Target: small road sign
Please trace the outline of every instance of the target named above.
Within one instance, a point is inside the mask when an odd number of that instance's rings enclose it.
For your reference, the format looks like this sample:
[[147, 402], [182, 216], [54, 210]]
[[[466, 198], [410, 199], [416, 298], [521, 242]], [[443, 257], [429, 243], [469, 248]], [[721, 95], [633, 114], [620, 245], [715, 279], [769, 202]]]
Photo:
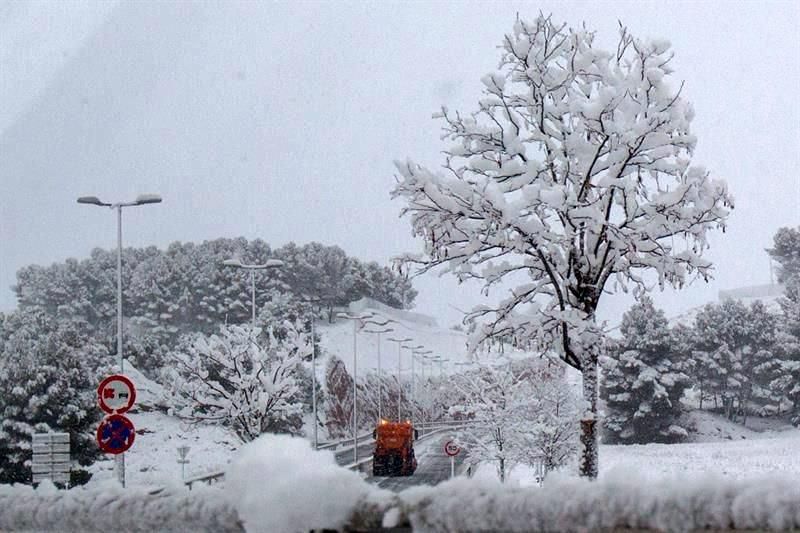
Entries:
[[49, 479], [54, 482], [69, 483], [71, 466], [70, 459], [70, 433], [37, 433], [32, 435], [32, 449], [33, 453], [31, 467], [34, 483]]
[[186, 480], [185, 479], [185, 465], [191, 462], [186, 458], [190, 449], [191, 448], [187, 445], [176, 447], [179, 455], [178, 463], [181, 464], [182, 472], [182, 479]]
[[119, 454], [124, 452], [132, 446], [135, 436], [135, 430], [133, 424], [127, 417], [117, 414], [113, 414], [103, 419], [98, 427], [96, 436], [99, 446], [103, 452], [113, 454]]
[[117, 374], [105, 378], [100, 384], [97, 390], [99, 406], [105, 412], [111, 414], [122, 414], [126, 412], [133, 406], [136, 396], [136, 390], [131, 380], [125, 376]]
[[453, 441], [449, 441], [445, 443], [444, 450], [448, 456], [453, 457], [457, 455], [460, 451], [460, 447]]

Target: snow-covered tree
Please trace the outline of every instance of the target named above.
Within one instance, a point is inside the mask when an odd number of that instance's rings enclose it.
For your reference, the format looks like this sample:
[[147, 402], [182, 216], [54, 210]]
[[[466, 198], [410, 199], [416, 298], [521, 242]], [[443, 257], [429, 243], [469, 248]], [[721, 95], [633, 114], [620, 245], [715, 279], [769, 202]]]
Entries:
[[690, 382], [689, 377], [683, 373], [674, 351], [674, 339], [663, 311], [655, 308], [651, 298], [644, 296], [624, 315], [620, 330], [623, 337], [611, 350], [603, 365], [602, 395], [606, 402], [606, 414], [604, 420], [604, 437], [607, 442], [620, 443], [676, 442], [685, 438], [689, 433], [677, 422], [682, 412], [681, 399]]
[[531, 389], [530, 397], [532, 401], [526, 406], [524, 420], [532, 422], [531, 426], [523, 425], [521, 431], [523, 444], [522, 453], [522, 461], [531, 466], [538, 464], [542, 465], [544, 475], [567, 464], [576, 457], [579, 445], [579, 429], [577, 421], [579, 412], [579, 394], [566, 382], [566, 373], [563, 363], [552, 361], [544, 365], [531, 367], [528, 382]]
[[539, 359], [529, 359], [510, 361], [500, 359], [483, 364], [476, 369], [450, 376], [444, 385], [450, 389], [449, 396], [455, 400], [449, 407], [450, 416], [474, 421], [461, 432], [459, 439], [465, 446], [468, 460], [472, 462], [487, 462], [495, 465], [502, 482], [515, 464], [543, 464], [548, 471], [563, 465], [573, 455], [577, 447], [577, 421], [578, 397], [565, 381], [563, 368], [557, 363]]
[[93, 432], [102, 415], [96, 404], [96, 387], [111, 361], [103, 347], [89, 336], [87, 324], [77, 321], [55, 320], [42, 310], [23, 310], [4, 316], [4, 338], [0, 352], [0, 453], [0, 483], [31, 483], [32, 435], [38, 432], [66, 432], [70, 434], [70, 452], [74, 462], [72, 483], [85, 482], [90, 476], [78, 466], [89, 466], [99, 455]]
[[451, 410], [479, 422], [461, 432], [459, 440], [465, 445], [468, 461], [475, 463], [490, 463], [496, 466], [500, 480], [504, 482], [508, 473], [519, 461], [522, 450], [522, 438], [519, 432], [522, 407], [529, 399], [523, 377], [518, 373], [512, 372], [510, 363], [502, 365], [485, 365], [477, 370], [455, 375], [452, 384], [464, 399], [464, 404], [451, 406]]
[[780, 363], [774, 353], [773, 344], [776, 335], [777, 317], [766, 309], [760, 301], [748, 306], [735, 300], [726, 300], [719, 304], [708, 304], [696, 316], [694, 327], [698, 351], [704, 354], [700, 364], [704, 364], [712, 371], [709, 378], [710, 390], [715, 396], [720, 398], [725, 415], [733, 421], [742, 416], [745, 423], [747, 414], [752, 408], [760, 408], [779, 405], [780, 393], [771, 385], [782, 371]]
[[608, 51], [595, 47], [595, 34], [584, 27], [570, 28], [542, 15], [530, 22], [518, 20], [503, 41], [500, 71], [483, 76], [484, 91], [476, 112], [465, 114], [442, 108], [444, 136], [452, 143], [446, 149], [445, 172], [435, 172], [411, 161], [397, 163], [398, 182], [392, 194], [403, 199], [415, 234], [425, 241], [424, 255], [406, 257], [425, 271], [442, 266], [462, 280], [477, 279], [487, 290], [506, 283], [515, 284], [510, 295], [497, 305], [477, 307], [469, 317], [485, 321], [474, 341], [507, 334], [524, 341], [535, 340], [539, 350], [555, 350], [563, 360], [583, 373], [586, 407], [582, 415], [582, 475], [597, 475], [597, 374], [603, 335], [595, 316], [602, 296], [613, 283], [624, 290], [646, 291], [652, 273], [660, 286], [682, 287], [693, 276], [707, 278], [713, 265], [702, 256], [710, 229], [724, 228], [732, 200], [723, 181], [713, 179], [703, 168], [689, 164], [696, 141], [689, 128], [694, 112], [671, 82], [670, 44], [663, 40], [639, 40], [621, 26], [617, 49]]
[[776, 354], [780, 359], [780, 372], [773, 382], [773, 388], [780, 391], [793, 402], [792, 415], [792, 423], [800, 427], [800, 228], [780, 228], [774, 237], [774, 247], [767, 252], [779, 263], [778, 280], [785, 284], [785, 295], [779, 302], [781, 311], [778, 330], [775, 337], [774, 349]]
[[352, 434], [353, 412], [353, 378], [347, 371], [343, 361], [335, 356], [330, 356], [328, 362], [326, 370], [326, 396], [325, 409], [328, 433], [333, 438], [339, 438]]
[[280, 339], [268, 331], [262, 335], [260, 329], [231, 325], [223, 327], [218, 335], [191, 334], [183, 337], [177, 349], [170, 353], [172, 369], [171, 382], [175, 412], [180, 418], [192, 422], [218, 423], [232, 428], [243, 442], [251, 441], [265, 432], [299, 433], [302, 427], [302, 413], [301, 390], [298, 381], [298, 367], [311, 346], [306, 337], [294, 325], [285, 324], [286, 338]]
[[778, 282], [788, 284], [800, 282], [800, 225], [796, 228], [784, 227], [779, 229], [773, 237], [773, 248], [767, 250], [771, 257], [780, 264], [777, 270]]

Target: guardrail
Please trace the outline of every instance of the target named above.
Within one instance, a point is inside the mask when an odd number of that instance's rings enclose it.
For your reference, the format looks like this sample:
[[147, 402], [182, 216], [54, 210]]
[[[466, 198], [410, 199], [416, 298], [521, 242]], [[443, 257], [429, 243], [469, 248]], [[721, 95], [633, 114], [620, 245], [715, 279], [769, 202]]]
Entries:
[[[420, 432], [419, 441], [444, 430], [477, 422], [472, 420], [457, 420], [455, 421], [446, 421], [428, 422], [420, 424], [417, 428]], [[210, 485], [223, 482], [224, 480], [225, 471], [219, 470], [196, 476], [184, 480], [184, 484], [191, 490], [192, 486], [196, 483], [205, 483]], [[343, 439], [338, 441], [328, 443], [318, 446], [317, 450], [328, 449], [334, 449], [341, 445], [346, 444], [339, 451], [343, 452], [353, 449], [353, 439]], [[357, 462], [341, 465], [344, 467], [353, 470], [359, 470], [366, 469], [368, 465], [373, 461], [371, 454]], [[357, 436], [360, 446], [375, 442], [372, 438], [372, 431]]]

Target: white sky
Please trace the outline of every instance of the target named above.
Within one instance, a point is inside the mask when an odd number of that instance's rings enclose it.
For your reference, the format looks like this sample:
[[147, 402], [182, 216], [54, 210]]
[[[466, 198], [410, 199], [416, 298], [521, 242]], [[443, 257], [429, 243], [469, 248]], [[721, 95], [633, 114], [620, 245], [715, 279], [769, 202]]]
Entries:
[[[727, 180], [737, 202], [728, 233], [713, 235], [709, 257], [717, 264], [716, 281], [655, 296], [669, 316], [716, 298], [717, 290], [769, 282], [767, 248], [777, 227], [800, 223], [800, 2], [778, 0], [763, 2], [485, 2], [145, 2], [0, 2], [0, 310], [13, 309], [15, 272], [22, 266], [86, 257], [93, 247], [114, 248], [117, 234], [112, 212], [74, 203], [79, 195], [96, 195], [105, 200], [129, 200], [146, 191], [161, 194], [163, 204], [129, 209], [124, 213], [124, 244], [139, 246], [240, 236], [263, 239], [276, 247], [291, 241], [336, 244], [358, 258], [383, 262], [395, 254], [421, 248], [411, 237], [409, 221], [398, 219], [400, 204], [389, 200], [394, 171], [392, 161], [409, 156], [432, 167], [441, 164], [439, 126], [430, 116], [441, 104], [471, 112], [479, 95], [481, 76], [497, 67], [499, 43], [517, 15], [533, 19], [540, 9], [574, 25], [584, 22], [599, 32], [599, 42], [613, 45], [619, 18], [639, 37], [665, 37], [674, 44], [676, 77], [687, 81], [684, 94], [696, 107], [694, 131], [700, 139], [694, 160]], [[418, 309], [451, 324], [459, 315], [452, 307], [467, 308], [481, 300], [477, 288], [433, 277], [418, 280]], [[631, 300], [613, 296], [602, 307], [602, 316], [615, 324]]]

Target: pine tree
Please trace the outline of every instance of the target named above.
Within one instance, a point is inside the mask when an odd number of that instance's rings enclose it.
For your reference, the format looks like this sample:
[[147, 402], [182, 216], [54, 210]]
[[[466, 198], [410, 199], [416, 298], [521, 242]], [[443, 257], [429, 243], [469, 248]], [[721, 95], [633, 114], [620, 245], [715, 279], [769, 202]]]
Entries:
[[777, 326], [777, 317], [759, 301], [750, 306], [734, 300], [726, 300], [720, 304], [707, 304], [696, 317], [694, 326], [696, 343], [709, 377], [710, 391], [714, 394], [715, 408], [719, 398], [725, 416], [734, 421], [740, 418], [745, 422], [748, 412], [772, 413], [780, 402], [780, 392], [773, 384], [782, 371], [773, 347]]
[[780, 371], [772, 383], [772, 387], [782, 392], [793, 403], [792, 412], [792, 423], [800, 427], [800, 227], [796, 228], [781, 228], [774, 237], [774, 247], [768, 252], [779, 263], [778, 278], [785, 286], [785, 297], [780, 300], [781, 312], [779, 325], [774, 344], [775, 353], [780, 360]]
[[624, 338], [612, 347], [609, 358], [604, 364], [604, 373], [601, 391], [606, 401], [607, 411], [604, 421], [606, 441], [624, 443], [675, 442], [687, 436], [687, 431], [677, 423], [682, 410], [680, 401], [690, 380], [681, 370], [672, 350], [673, 339], [664, 312], [656, 309], [650, 297], [643, 297], [624, 315], [620, 330]]
[[88, 466], [98, 457], [98, 449], [94, 441], [93, 432], [102, 415], [96, 404], [96, 386], [107, 369], [104, 364], [105, 350], [87, 334], [88, 326], [80, 321], [55, 320], [42, 310], [23, 310], [5, 316], [3, 331], [9, 334], [3, 343], [0, 355], [0, 426], [0, 483], [31, 483], [32, 434], [39, 432], [69, 432], [74, 476], [88, 479], [79, 466]]

